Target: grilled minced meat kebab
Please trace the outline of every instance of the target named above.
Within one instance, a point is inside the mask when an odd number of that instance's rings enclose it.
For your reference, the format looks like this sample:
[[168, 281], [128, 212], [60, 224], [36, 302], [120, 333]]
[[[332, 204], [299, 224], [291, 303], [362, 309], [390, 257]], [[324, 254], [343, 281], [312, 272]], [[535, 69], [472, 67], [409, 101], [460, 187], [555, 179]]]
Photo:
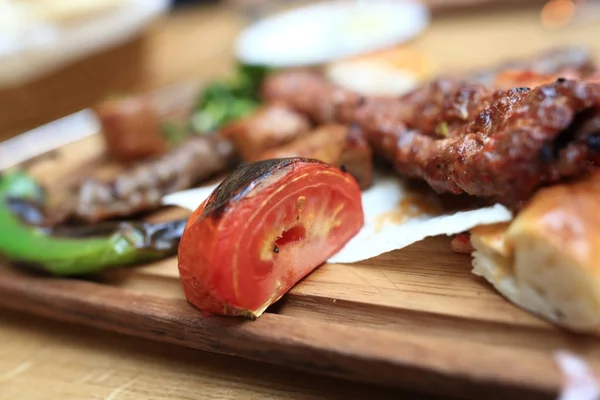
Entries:
[[488, 198], [511, 207], [526, 199], [540, 186], [583, 173], [588, 163], [600, 149], [600, 134], [596, 122], [600, 114], [600, 84], [563, 78], [531, 89], [524, 87], [507, 90], [499, 90], [487, 85], [450, 79], [439, 79], [398, 98], [367, 98], [333, 85], [318, 75], [307, 71], [291, 71], [277, 74], [265, 79], [262, 96], [268, 101], [282, 102], [320, 123], [331, 122], [355, 123], [363, 129], [375, 154], [393, 162], [398, 172], [405, 176], [423, 179], [438, 192], [463, 193]]
[[110, 181], [87, 179], [74, 189], [73, 195], [50, 220], [56, 223], [70, 217], [90, 222], [130, 215], [158, 207], [163, 196], [174, 191], [186, 189], [212, 176], [226, 171], [238, 162], [298, 153], [345, 165], [364, 188], [370, 186], [372, 173], [371, 150], [378, 156], [394, 163], [400, 174], [423, 179], [439, 192], [463, 193], [490, 198], [508, 205], [527, 198], [538, 186], [581, 173], [600, 147], [598, 85], [555, 78], [560, 74], [570, 78], [585, 78], [596, 71], [586, 50], [576, 48], [557, 49], [460, 77], [439, 78], [399, 98], [367, 98], [333, 85], [317, 74], [303, 71], [289, 71], [267, 77], [262, 92], [265, 103], [254, 114], [223, 127], [220, 134], [190, 138], [164, 154], [141, 162]]
[[189, 188], [193, 185], [231, 167], [236, 158], [233, 146], [230, 142], [217, 136], [201, 136], [187, 139], [184, 143], [157, 159], [141, 163], [122, 173], [112, 181], [102, 181], [91, 179], [86, 180], [78, 189], [74, 211], [75, 217], [91, 223], [110, 218], [126, 216], [158, 207], [163, 196], [173, 192]]
[[365, 188], [371, 185], [373, 169], [371, 151], [359, 126], [339, 125], [312, 127], [307, 118], [278, 104], [266, 104], [248, 117], [231, 123], [223, 128], [221, 132], [206, 136], [192, 136], [163, 155], [140, 161], [110, 180], [89, 178], [75, 186], [71, 196], [50, 214], [47, 224], [54, 225], [71, 218], [92, 223], [118, 217], [124, 217], [158, 208], [162, 197], [170, 193], [189, 188], [220, 173], [225, 173], [240, 162], [252, 162], [268, 158], [290, 157], [295, 154], [344, 167]]

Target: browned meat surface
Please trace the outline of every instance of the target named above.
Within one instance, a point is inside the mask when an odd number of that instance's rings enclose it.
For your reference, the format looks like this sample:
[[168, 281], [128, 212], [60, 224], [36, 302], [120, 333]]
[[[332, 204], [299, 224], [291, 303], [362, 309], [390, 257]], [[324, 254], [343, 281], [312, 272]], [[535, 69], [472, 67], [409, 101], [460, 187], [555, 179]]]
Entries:
[[[431, 82], [399, 98], [397, 107], [402, 110], [401, 120], [403, 120], [409, 129], [416, 129], [425, 133], [445, 135], [462, 126], [470, 119], [485, 105], [493, 101], [494, 90], [481, 84], [466, 84], [460, 81], [443, 78]], [[438, 132], [443, 123], [445, 128]]]
[[313, 158], [332, 165], [343, 166], [357, 181], [363, 189], [369, 187], [372, 183], [373, 168], [371, 150], [366, 141], [362, 130], [356, 125], [350, 126], [339, 124], [325, 124], [320, 126], [312, 133], [293, 142], [275, 149], [270, 150], [262, 154], [259, 159], [262, 160], [269, 159], [294, 157]]
[[[475, 117], [481, 109], [497, 100], [498, 93], [494, 89], [478, 84], [469, 84], [448, 79], [439, 79], [424, 85], [398, 98], [392, 99], [365, 99], [360, 107], [355, 108], [352, 113], [346, 111], [344, 121], [356, 121], [363, 125], [369, 126], [369, 131], [382, 131], [381, 127], [385, 127], [385, 131], [396, 130], [417, 130], [422, 133], [436, 137], [444, 137], [451, 136]], [[395, 127], [401, 124], [405, 126], [401, 129]]]
[[360, 127], [366, 136], [367, 143], [372, 149], [374, 154], [391, 163], [395, 158], [398, 137], [408, 130], [402, 118], [403, 114], [396, 105], [394, 100], [388, 99], [365, 99], [360, 107], [353, 109], [352, 112], [346, 109], [346, 114], [340, 117], [341, 122], [351, 124], [355, 124]]
[[214, 136], [188, 138], [177, 148], [157, 159], [141, 163], [132, 168], [121, 173], [118, 177], [111, 181], [87, 180], [78, 188], [74, 197], [75, 204], [67, 205], [69, 216], [89, 222], [95, 222], [110, 218], [126, 216], [158, 207], [163, 196], [176, 191], [186, 189], [199, 182], [227, 169], [235, 159], [234, 146], [227, 140]]
[[131, 161], [148, 157], [162, 155], [167, 151], [167, 143], [161, 129], [161, 120], [149, 97], [145, 95], [138, 95], [105, 100], [97, 104], [94, 108], [102, 127], [102, 133], [108, 153], [115, 158], [122, 161]]
[[351, 113], [364, 100], [362, 96], [333, 84], [327, 81], [315, 72], [304, 70], [298, 70], [272, 74], [265, 79], [261, 92], [264, 101], [281, 103], [309, 117], [315, 124], [334, 122], [341, 120], [346, 108]]
[[[263, 92], [264, 98], [268, 101], [284, 102], [288, 106], [308, 116], [319, 124], [333, 121], [347, 123], [357, 122], [369, 135], [384, 136], [373, 140], [371, 144], [379, 149], [381, 153], [388, 153], [384, 149], [390, 147], [379, 143], [390, 135], [410, 129], [416, 129], [433, 135], [446, 134], [450, 131], [458, 129], [475, 116], [480, 109], [494, 100], [495, 91], [483, 85], [477, 84], [469, 84], [446, 78], [433, 81], [398, 98], [367, 98], [342, 88], [337, 87], [316, 73], [305, 71], [282, 72], [266, 79]], [[442, 132], [436, 132], [441, 126]]]
[[402, 118], [406, 115], [398, 108], [396, 99], [382, 98], [366, 98], [350, 91], [339, 87], [329, 82], [315, 72], [300, 70], [274, 74], [266, 78], [262, 90], [262, 95], [265, 101], [282, 102], [291, 108], [306, 115], [317, 124], [336, 122], [347, 124], [356, 122], [365, 133], [369, 144], [377, 155], [391, 161], [395, 155], [395, 136], [405, 131], [406, 127]]
[[221, 129], [221, 135], [232, 140], [243, 160], [249, 162], [255, 160], [260, 154], [269, 149], [283, 145], [307, 134], [311, 127], [310, 121], [305, 116], [282, 105], [276, 104], [269, 104], [262, 107], [252, 115], [246, 118], [234, 122]]
[[290, 107], [305, 114], [318, 123], [334, 121], [350, 124], [357, 123], [366, 133], [370, 145], [379, 156], [391, 161], [395, 156], [398, 136], [410, 129], [435, 136], [447, 136], [459, 129], [476, 116], [481, 108], [495, 100], [496, 91], [479, 84], [468, 84], [450, 79], [441, 79], [433, 81], [398, 98], [372, 98], [360, 96], [348, 90], [337, 87], [316, 73], [305, 71], [282, 72], [266, 79], [263, 94], [266, 100], [283, 102]]
[[[399, 98], [379, 99], [363, 98], [347, 91], [335, 88], [318, 75], [305, 72], [291, 72], [276, 76], [265, 84], [265, 95], [268, 99], [281, 101], [316, 120], [323, 117], [345, 123], [355, 122], [364, 130], [373, 149], [381, 157], [395, 161], [397, 170], [405, 176], [421, 178], [439, 192], [462, 193], [491, 198], [509, 205], [526, 199], [538, 186], [582, 173], [600, 146], [595, 143], [596, 134], [582, 133], [582, 124], [597, 115], [595, 110], [600, 107], [600, 84], [562, 79], [533, 89], [521, 88], [506, 90], [495, 90], [480, 84], [462, 83], [448, 79], [434, 81]], [[326, 103], [326, 95], [334, 97]], [[318, 108], [327, 103], [325, 111]]]
[[600, 85], [578, 81], [562, 80], [526, 91], [514, 89], [501, 92], [496, 101], [481, 111], [478, 116], [452, 137], [436, 140], [430, 136], [414, 132], [408, 132], [400, 136], [396, 156], [396, 166], [399, 172], [423, 179], [438, 192], [465, 193], [494, 199], [508, 205], [513, 205], [528, 198], [539, 186], [583, 173], [600, 146], [595, 143], [600, 135], [600, 131], [583, 127], [600, 116]]

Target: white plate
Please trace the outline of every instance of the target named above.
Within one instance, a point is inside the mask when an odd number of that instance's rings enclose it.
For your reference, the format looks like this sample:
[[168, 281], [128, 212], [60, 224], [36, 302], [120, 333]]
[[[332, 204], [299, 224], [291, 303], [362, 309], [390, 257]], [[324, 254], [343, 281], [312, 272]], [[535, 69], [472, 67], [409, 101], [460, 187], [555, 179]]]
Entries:
[[250, 26], [241, 33], [236, 42], [236, 56], [241, 62], [278, 67], [290, 67], [320, 64], [346, 57], [386, 48], [417, 36], [428, 26], [430, 18], [429, 11], [425, 5], [415, 0], [348, 0], [344, 1], [331, 1], [298, 8], [266, 18]]
[[[167, 10], [170, 0], [128, 0], [114, 10], [75, 22], [62, 25], [31, 19], [17, 13], [7, 18], [7, 14], [1, 15], [0, 22], [12, 22], [10, 29], [6, 29], [7, 25], [0, 27], [0, 87], [18, 86], [71, 62], [124, 42], [140, 31], [148, 23], [157, 16]], [[9, 9], [0, 8], [0, 12], [8, 13]]]

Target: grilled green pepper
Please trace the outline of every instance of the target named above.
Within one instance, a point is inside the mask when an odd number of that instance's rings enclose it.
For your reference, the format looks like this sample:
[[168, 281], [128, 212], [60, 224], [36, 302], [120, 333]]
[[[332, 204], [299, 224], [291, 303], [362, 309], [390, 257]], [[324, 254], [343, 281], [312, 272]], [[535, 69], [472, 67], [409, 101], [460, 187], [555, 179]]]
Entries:
[[44, 228], [42, 224], [44, 217], [43, 212], [44, 192], [34, 179], [21, 170], [15, 170], [0, 176], [0, 256], [16, 265], [45, 271], [53, 275], [67, 276], [72, 275], [81, 275], [101, 271], [107, 268], [125, 266], [152, 261], [176, 254], [179, 241], [187, 220], [176, 220], [163, 223], [125, 222], [112, 222], [107, 224], [75, 227]]

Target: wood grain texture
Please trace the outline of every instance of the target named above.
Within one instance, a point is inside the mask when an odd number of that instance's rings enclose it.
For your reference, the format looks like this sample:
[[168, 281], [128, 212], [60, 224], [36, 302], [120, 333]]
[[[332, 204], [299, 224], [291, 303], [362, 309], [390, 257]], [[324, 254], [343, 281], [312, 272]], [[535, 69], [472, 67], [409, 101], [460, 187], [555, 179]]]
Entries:
[[159, 399], [182, 400], [198, 399], [207, 400], [313, 400], [322, 399], [341, 400], [398, 399], [417, 400], [421, 399], [436, 400], [431, 397], [389, 388], [381, 388], [329, 378], [256, 362], [189, 349], [184, 347], [124, 336], [78, 325], [42, 318], [36, 318], [2, 309], [0, 317], [0, 400], [46, 400], [50, 399], [71, 400], [155, 400]]
[[[401, 386], [421, 391], [462, 396], [485, 396], [489, 398], [491, 393], [497, 393], [500, 399], [510, 395], [525, 397], [544, 397], [556, 392], [560, 383], [559, 372], [548, 355], [520, 349], [498, 348], [476, 344], [465, 341], [422, 336], [404, 332], [400, 335], [395, 332], [359, 327], [349, 327], [338, 323], [268, 313], [254, 321], [202, 315], [184, 300], [159, 298], [147, 295], [131, 293], [106, 285], [68, 279], [50, 279], [21, 273], [4, 267], [0, 272], [0, 289], [5, 307], [80, 324], [188, 347], [282, 365], [327, 375], [389, 386]], [[514, 362], [518, 359], [528, 362]]]

